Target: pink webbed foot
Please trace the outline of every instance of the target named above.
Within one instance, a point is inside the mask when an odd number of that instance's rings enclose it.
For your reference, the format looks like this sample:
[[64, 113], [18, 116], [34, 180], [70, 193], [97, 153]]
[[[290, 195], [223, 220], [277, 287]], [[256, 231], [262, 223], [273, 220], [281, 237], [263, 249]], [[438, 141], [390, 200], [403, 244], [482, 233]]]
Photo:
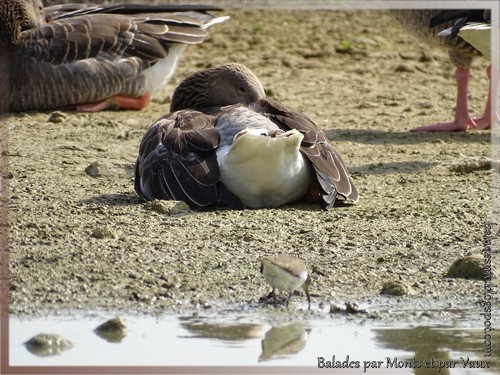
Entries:
[[[491, 127], [491, 84], [490, 86], [486, 107], [482, 116], [477, 118], [471, 118], [469, 114], [467, 95], [467, 89], [470, 71], [469, 68], [465, 68], [457, 67], [455, 74], [457, 89], [456, 111], [454, 121], [429, 125], [415, 128], [411, 131], [420, 132], [441, 132], [462, 131], [464, 132], [471, 129], [487, 129]], [[491, 79], [491, 67], [488, 67], [487, 72], [488, 78]]]
[[472, 119], [476, 125], [476, 129], [484, 130], [485, 129], [490, 129], [491, 127], [491, 114], [490, 116], [489, 112], [487, 116], [486, 113], [481, 117]]
[[79, 105], [76, 106], [76, 110], [82, 112], [96, 112], [108, 109], [121, 109], [140, 110], [144, 108], [148, 105], [151, 100], [151, 95], [149, 92], [144, 95], [136, 98], [132, 98], [120, 95], [116, 95], [102, 101], [98, 102]]
[[454, 121], [423, 126], [410, 130], [416, 132], [444, 132], [463, 131], [467, 131], [468, 129], [472, 129], [476, 128], [476, 124], [473, 119], [470, 118], [466, 121]]

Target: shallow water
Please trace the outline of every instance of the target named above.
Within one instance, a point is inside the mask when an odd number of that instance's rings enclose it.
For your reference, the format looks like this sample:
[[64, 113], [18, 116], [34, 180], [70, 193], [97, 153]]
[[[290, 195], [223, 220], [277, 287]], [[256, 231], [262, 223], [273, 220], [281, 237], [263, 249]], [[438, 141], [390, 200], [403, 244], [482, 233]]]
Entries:
[[[483, 331], [459, 324], [428, 323], [421, 325], [405, 322], [390, 326], [366, 320], [352, 319], [344, 315], [325, 314], [322, 319], [303, 308], [291, 312], [281, 309], [253, 312], [237, 310], [224, 312], [202, 311], [176, 315], [170, 314], [156, 316], [120, 315], [128, 327], [124, 336], [112, 339], [98, 336], [93, 329], [114, 315], [107, 313], [101, 313], [90, 316], [73, 315], [32, 318], [11, 316], [9, 328], [10, 366], [295, 366], [327, 366], [331, 364], [358, 366], [360, 374], [368, 366], [367, 373], [374, 368], [386, 369], [396, 365], [405, 373], [422, 373], [426, 366], [443, 367], [439, 373], [461, 374], [476, 373], [486, 374], [498, 372], [499, 368], [471, 369], [467, 366], [482, 361], [483, 367], [489, 358], [483, 356]], [[58, 334], [71, 341], [74, 346], [57, 354], [28, 350], [25, 342], [35, 335], [42, 332]]]

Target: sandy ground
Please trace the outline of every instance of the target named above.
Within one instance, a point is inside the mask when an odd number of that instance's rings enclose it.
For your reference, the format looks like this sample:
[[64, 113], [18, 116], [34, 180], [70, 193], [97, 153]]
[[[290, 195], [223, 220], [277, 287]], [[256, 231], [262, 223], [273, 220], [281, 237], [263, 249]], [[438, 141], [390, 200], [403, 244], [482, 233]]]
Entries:
[[[294, 11], [230, 10], [231, 21], [214, 27], [204, 44], [188, 47], [170, 87], [170, 91], [190, 72], [231, 61], [247, 64], [261, 79], [269, 95], [307, 114], [325, 131], [346, 162], [362, 197], [357, 205], [344, 204], [326, 213], [316, 206], [297, 204], [276, 209], [233, 211], [221, 208], [195, 213], [174, 205], [155, 206], [142, 202], [133, 191], [133, 168], [141, 136], [154, 120], [167, 112], [169, 103], [152, 103], [146, 110], [84, 114], [64, 110], [61, 122], [50, 122], [51, 112], [12, 114], [7, 121], [9, 132], [10, 313], [37, 314], [71, 310], [121, 309], [125, 311], [150, 312], [174, 311], [178, 306], [192, 308], [231, 304], [253, 305], [270, 290], [259, 271], [258, 256], [286, 252], [305, 258], [313, 277], [311, 289], [314, 304], [348, 300], [365, 301], [378, 296], [385, 281], [398, 279], [407, 285], [410, 295], [405, 300], [438, 300], [450, 306], [470, 306], [481, 296], [483, 281], [444, 277], [454, 260], [469, 254], [481, 254], [485, 222], [490, 221], [491, 197], [491, 172], [477, 159], [491, 157], [490, 131], [444, 134], [421, 134], [408, 132], [415, 126], [452, 119], [455, 99], [454, 70], [444, 49], [431, 47], [405, 32], [385, 10], [333, 11]], [[474, 61], [470, 89], [470, 106], [473, 113], [482, 114], [487, 92], [486, 59]]]

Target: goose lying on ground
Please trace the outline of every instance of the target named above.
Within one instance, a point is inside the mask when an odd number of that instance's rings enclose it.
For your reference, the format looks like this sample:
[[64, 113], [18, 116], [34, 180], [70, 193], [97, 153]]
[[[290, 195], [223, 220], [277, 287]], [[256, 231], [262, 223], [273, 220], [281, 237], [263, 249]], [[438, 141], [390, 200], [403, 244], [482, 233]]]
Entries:
[[[416, 128], [415, 131], [465, 131], [469, 129], [486, 129], [491, 127], [491, 84], [485, 109], [481, 117], [473, 118], [469, 115], [468, 102], [468, 85], [470, 73], [470, 66], [474, 57], [480, 56], [481, 52], [463, 39], [454, 35], [438, 36], [439, 32], [454, 25], [456, 18], [451, 17], [450, 10], [426, 9], [393, 9], [392, 12], [401, 24], [418, 36], [434, 43], [438, 43], [446, 47], [451, 61], [456, 67], [455, 75], [457, 90], [455, 116], [454, 121], [429, 125]], [[464, 11], [469, 13], [469, 19], [483, 17], [483, 10]], [[487, 70], [488, 78], [491, 78], [491, 65]]]
[[150, 6], [129, 4], [110, 6], [93, 6], [82, 4], [57, 5], [44, 9], [39, 0], [2, 0], [0, 7], [0, 76], [3, 85], [0, 89], [0, 113], [12, 111], [46, 110], [65, 107], [71, 107], [81, 111], [98, 111], [106, 108], [141, 109], [148, 104], [152, 96], [160, 92], [171, 78], [183, 51], [188, 44], [201, 43], [207, 35], [206, 29], [216, 23], [224, 21], [227, 17], [215, 17], [208, 13], [214, 7], [172, 5]]
[[339, 154], [333, 149], [324, 133], [306, 116], [266, 97], [262, 85], [256, 76], [245, 66], [232, 63], [194, 73], [183, 81], [174, 92], [169, 114], [159, 119], [148, 129], [141, 142], [135, 172], [135, 191], [146, 200], [169, 199], [185, 201], [191, 209], [198, 210], [215, 204], [237, 209], [248, 208], [275, 207], [303, 199], [319, 203], [324, 210], [332, 208], [338, 195], [357, 202], [358, 193]]

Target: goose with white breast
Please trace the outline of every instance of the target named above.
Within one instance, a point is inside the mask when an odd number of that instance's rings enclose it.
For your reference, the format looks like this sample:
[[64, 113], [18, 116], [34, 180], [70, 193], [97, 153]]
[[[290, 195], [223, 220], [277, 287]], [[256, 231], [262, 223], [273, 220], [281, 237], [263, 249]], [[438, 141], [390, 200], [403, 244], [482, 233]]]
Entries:
[[238, 209], [251, 208], [276, 207], [302, 200], [318, 204], [325, 209], [331, 209], [339, 196], [354, 202], [358, 202], [358, 193], [341, 157], [332, 147], [324, 132], [306, 116], [266, 97], [262, 84], [252, 71], [241, 64], [230, 63], [220, 66], [200, 71], [188, 76], [176, 89], [173, 95], [169, 114], [160, 118], [148, 129], [141, 142], [135, 172], [135, 191], [146, 200], [161, 199], [185, 201], [194, 211], [215, 205]]

